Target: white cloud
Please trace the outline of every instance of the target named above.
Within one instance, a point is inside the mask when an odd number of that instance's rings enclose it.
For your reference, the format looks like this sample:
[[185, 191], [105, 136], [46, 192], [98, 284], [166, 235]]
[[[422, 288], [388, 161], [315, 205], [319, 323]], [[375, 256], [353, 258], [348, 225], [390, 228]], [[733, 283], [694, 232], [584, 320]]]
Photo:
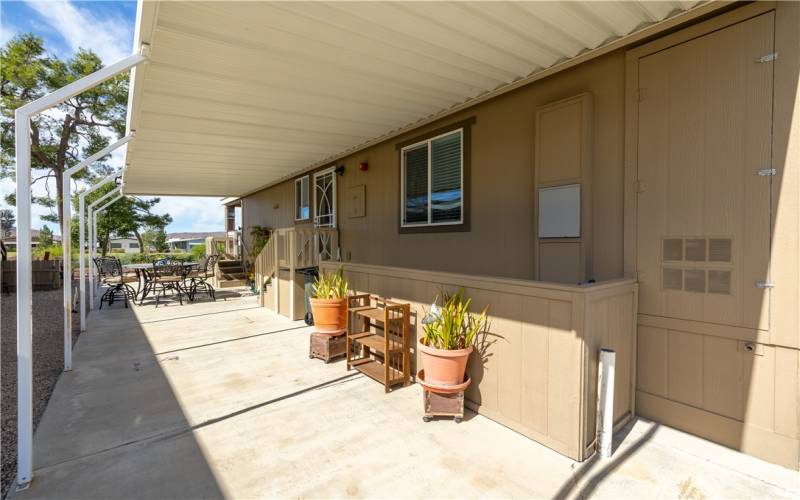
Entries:
[[191, 232], [224, 231], [224, 211], [218, 197], [194, 197], [172, 196], [160, 196], [161, 201], [153, 209], [154, 213], [163, 214], [169, 213], [173, 219], [173, 223], [167, 228], [167, 232]]
[[117, 61], [132, 53], [133, 37], [132, 27], [130, 22], [121, 17], [99, 19], [87, 10], [77, 7], [67, 0], [53, 1], [45, 1], [25, 0], [26, 4], [40, 15], [43, 21], [56, 31], [73, 50], [80, 48], [90, 49], [99, 55], [106, 65]]
[[18, 32], [14, 27], [6, 23], [0, 22], [0, 45], [5, 46], [9, 40], [11, 40]]

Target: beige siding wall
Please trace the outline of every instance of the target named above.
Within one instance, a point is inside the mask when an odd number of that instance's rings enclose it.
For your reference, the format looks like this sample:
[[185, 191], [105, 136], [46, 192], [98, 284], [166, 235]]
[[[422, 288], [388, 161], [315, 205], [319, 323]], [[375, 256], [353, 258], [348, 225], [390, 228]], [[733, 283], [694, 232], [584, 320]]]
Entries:
[[[469, 361], [468, 373], [472, 381], [466, 395], [472, 408], [576, 460], [588, 458], [594, 437], [597, 381], [597, 354], [601, 346], [614, 349], [616, 354], [614, 417], [618, 425], [631, 415], [635, 345], [634, 340], [637, 286], [633, 280], [623, 280], [587, 287], [516, 280], [358, 264], [344, 264], [345, 275], [354, 291], [368, 293], [411, 304], [411, 334], [416, 339], [422, 336], [422, 327], [418, 323], [437, 294], [463, 288], [477, 309], [489, 305], [489, 331]], [[335, 271], [338, 263], [323, 263], [323, 270]], [[411, 358], [415, 374], [421, 367], [419, 358]]]
[[[338, 217], [342, 258], [353, 262], [529, 279], [534, 278], [534, 130], [535, 111], [539, 106], [586, 92], [593, 96], [592, 202], [593, 238], [590, 260], [593, 264], [586, 277], [600, 280], [622, 277], [622, 210], [624, 119], [624, 52], [615, 52], [533, 84], [344, 159], [345, 173], [338, 180]], [[399, 234], [399, 155], [394, 144], [472, 116], [477, 119], [472, 128], [471, 231], [462, 233]], [[294, 187], [292, 182], [286, 182], [245, 198], [242, 203], [243, 230], [254, 224], [281, 227], [293, 226]], [[348, 218], [348, 187], [366, 185], [366, 217]], [[368, 161], [369, 171], [358, 170], [361, 161]]]

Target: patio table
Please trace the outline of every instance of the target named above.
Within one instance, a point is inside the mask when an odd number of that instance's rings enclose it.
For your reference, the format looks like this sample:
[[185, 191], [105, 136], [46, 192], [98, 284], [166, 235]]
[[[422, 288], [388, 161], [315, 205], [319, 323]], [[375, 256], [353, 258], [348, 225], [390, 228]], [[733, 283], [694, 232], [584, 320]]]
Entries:
[[[130, 270], [135, 271], [139, 282], [139, 290], [144, 291], [144, 286], [146, 283], [146, 278], [142, 270], [154, 268], [154, 264], [152, 262], [148, 263], [134, 263], [126, 264], [122, 266], [124, 270]], [[185, 268], [191, 268], [199, 266], [199, 262], [182, 262], [181, 265]], [[139, 294], [137, 291], [137, 297]], [[144, 296], [142, 298], [143, 301]]]

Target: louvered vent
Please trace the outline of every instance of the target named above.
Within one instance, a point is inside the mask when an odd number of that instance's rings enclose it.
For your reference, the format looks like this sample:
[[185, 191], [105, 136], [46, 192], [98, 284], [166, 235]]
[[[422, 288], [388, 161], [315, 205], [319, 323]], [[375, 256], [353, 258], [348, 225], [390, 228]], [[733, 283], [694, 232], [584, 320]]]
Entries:
[[683, 260], [683, 240], [679, 238], [668, 238], [663, 240], [663, 261], [679, 261]]
[[715, 238], [713, 239], [709, 239], [709, 261], [714, 262], [732, 262], [732, 239], [725, 239]]
[[684, 290], [690, 292], [705, 293], [706, 289], [706, 277], [705, 270], [700, 270], [688, 269], [684, 271]]
[[681, 269], [667, 268], [663, 268], [663, 288], [667, 290], [682, 290], [683, 272]]
[[708, 293], [723, 294], [731, 294], [731, 271], [713, 270], [708, 270]]
[[697, 262], [701, 262], [706, 260], [706, 239], [685, 239], [685, 260]]

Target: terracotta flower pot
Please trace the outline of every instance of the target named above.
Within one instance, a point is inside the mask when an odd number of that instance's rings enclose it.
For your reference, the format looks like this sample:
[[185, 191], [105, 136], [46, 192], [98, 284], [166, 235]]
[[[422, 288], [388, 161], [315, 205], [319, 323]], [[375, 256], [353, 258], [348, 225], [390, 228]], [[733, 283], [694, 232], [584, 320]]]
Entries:
[[419, 344], [426, 380], [428, 383], [438, 385], [454, 385], [463, 383], [468, 359], [473, 349], [472, 345], [464, 349], [450, 350], [445, 350], [426, 346], [421, 339]]
[[311, 298], [310, 300], [315, 328], [317, 332], [332, 335], [337, 335], [342, 333], [346, 330], [347, 324], [347, 299], [343, 298], [339, 299], [321, 299]]

